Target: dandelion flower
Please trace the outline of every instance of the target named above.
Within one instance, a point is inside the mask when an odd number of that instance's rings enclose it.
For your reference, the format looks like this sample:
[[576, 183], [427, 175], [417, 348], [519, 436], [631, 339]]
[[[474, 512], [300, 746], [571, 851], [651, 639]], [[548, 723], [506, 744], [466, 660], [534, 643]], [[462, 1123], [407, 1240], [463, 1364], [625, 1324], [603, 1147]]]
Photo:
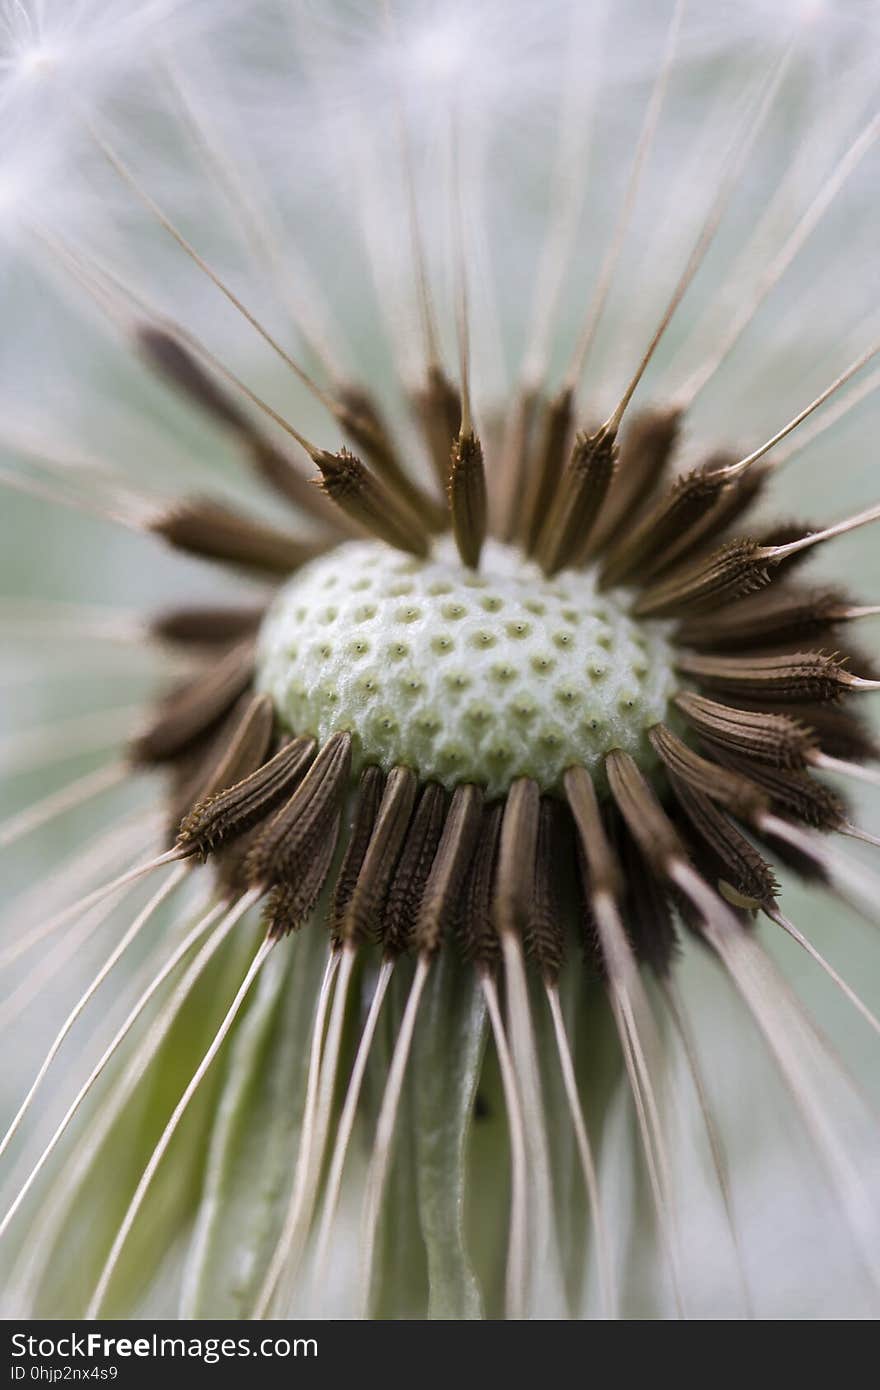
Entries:
[[866, 463], [879, 340], [869, 199], [880, 137], [872, 7], [830, 5], [382, 4], [206, 6], [190, 0], [16, 4], [3, 6], [2, 111], [14, 138], [0, 168], [6, 331], [2, 436], [6, 567], [3, 766], [11, 787], [0, 839], [10, 885], [1, 951], [10, 986], [0, 1010], [10, 1056], [1, 1223], [8, 1311], [43, 1316], [617, 1317], [871, 1315], [880, 1281], [875, 1137], [863, 1077], [877, 1036], [869, 955], [844, 977], [845, 940], [878, 917], [869, 788], [877, 783], [870, 543], [880, 510]]

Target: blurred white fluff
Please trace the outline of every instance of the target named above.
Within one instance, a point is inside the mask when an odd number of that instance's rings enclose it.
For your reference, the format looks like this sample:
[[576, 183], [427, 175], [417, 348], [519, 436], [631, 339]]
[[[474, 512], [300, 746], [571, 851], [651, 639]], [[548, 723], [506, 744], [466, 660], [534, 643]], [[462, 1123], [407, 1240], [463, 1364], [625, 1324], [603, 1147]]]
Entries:
[[[188, 322], [228, 358], [269, 377], [277, 371], [264, 348], [156, 225], [89, 142], [90, 122], [112, 143], [150, 193], [265, 321], [295, 345], [294, 328], [345, 374], [364, 368], [388, 381], [389, 358], [414, 371], [418, 344], [398, 115], [402, 106], [412, 157], [419, 217], [444, 344], [454, 348], [449, 153], [451, 123], [457, 126], [471, 271], [477, 389], [488, 406], [516, 376], [532, 320], [532, 296], [548, 219], [557, 200], [571, 199], [576, 214], [553, 333], [554, 364], [559, 370], [579, 329], [621, 197], [672, 6], [631, 4], [429, 4], [413, 0], [388, 14], [375, 0], [332, 6], [259, 0], [245, 9], [174, 0], [119, 4], [25, 4], [6, 5], [4, 108], [15, 134], [0, 172], [3, 225], [20, 233], [19, 247], [44, 274], [48, 257], [33, 228], [47, 228], [155, 295], [160, 308], [185, 302]], [[784, 91], [771, 112], [705, 268], [677, 315], [646, 384], [646, 393], [706, 308], [721, 317], [750, 287], [876, 103], [878, 80], [869, 36], [877, 30], [876, 7], [792, 0], [782, 5], [686, 5], [672, 80], [583, 394], [600, 410], [651, 330], [698, 228], [755, 84], [794, 45]], [[878, 274], [859, 212], [877, 160], [868, 156], [760, 317], [761, 359], [747, 348], [719, 389], [729, 431], [749, 393], [756, 433], [773, 422], [753, 373], [797, 343], [802, 371], [826, 375], [824, 303], [833, 304], [837, 361], [845, 360]], [[312, 426], [311, 403], [286, 379], [283, 384]], [[682, 367], [703, 347], [699, 338], [682, 347]], [[775, 377], [772, 404], [787, 409]], [[847, 275], [840, 274], [840, 245], [847, 247]], [[559, 144], [572, 155], [559, 171]], [[754, 231], [747, 258], [736, 255]]]

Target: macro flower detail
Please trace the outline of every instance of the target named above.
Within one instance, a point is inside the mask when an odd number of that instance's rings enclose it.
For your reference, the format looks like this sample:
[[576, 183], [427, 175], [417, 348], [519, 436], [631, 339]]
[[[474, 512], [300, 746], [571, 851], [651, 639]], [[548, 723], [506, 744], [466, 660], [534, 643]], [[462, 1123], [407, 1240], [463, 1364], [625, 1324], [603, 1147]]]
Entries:
[[[561, 5], [543, 44], [502, 30], [453, 6], [450, 31], [429, 29], [420, 5], [364, 15], [366, 91], [383, 74], [376, 150], [364, 150], [359, 98], [314, 111], [315, 132], [331, 133], [364, 180], [363, 233], [396, 358], [388, 381], [377, 366], [381, 323], [369, 326], [365, 362], [338, 361], [300, 243], [291, 241], [297, 346], [213, 250], [211, 221], [167, 175], [169, 118], [257, 262], [284, 270], [285, 239], [248, 196], [246, 177], [161, 42], [148, 52], [167, 78], [136, 143], [117, 142], [119, 79], [95, 46], [96, 100], [71, 106], [72, 141], [91, 171], [182, 265], [298, 384], [303, 410], [255, 387], [188, 317], [185, 294], [143, 287], [114, 249], [95, 253], [36, 173], [14, 202], [63, 292], [120, 335], [133, 360], [259, 485], [259, 495], [202, 483], [166, 495], [136, 467], [118, 475], [22, 425], [3, 442], [37, 471], [3, 470], [12, 487], [110, 521], [215, 582], [176, 583], [126, 637], [173, 668], [114, 764], [96, 767], [0, 824], [0, 848], [118, 787], [163, 786], [146, 849], [86, 866], [87, 878], [5, 947], [9, 962], [44, 940], [86, 942], [122, 901], [123, 926], [15, 1101], [1, 1151], [19, 1153], [69, 1035], [152, 935], [157, 949], [93, 1047], [90, 1067], [9, 1181], [0, 1234], [12, 1249], [11, 1307], [76, 1315], [489, 1317], [760, 1315], [731, 1163], [685, 987], [691, 958], [714, 962], [780, 1081], [847, 1238], [855, 1281], [869, 1305], [879, 1280], [877, 1188], [865, 1174], [862, 1099], [765, 944], [771, 929], [796, 941], [876, 1035], [880, 1022], [787, 911], [789, 883], [832, 894], [876, 921], [876, 879], [833, 838], [877, 845], [843, 788], [876, 782], [880, 749], [865, 707], [880, 678], [854, 634], [878, 614], [854, 581], [808, 577], [805, 566], [880, 519], [880, 506], [828, 507], [815, 521], [795, 520], [774, 501], [780, 477], [876, 387], [863, 331], [810, 391], [800, 388], [750, 449], [736, 443], [753, 425], [741, 406], [719, 411], [695, 449], [691, 424], [730, 357], [880, 135], [872, 112], [797, 210], [770, 204], [786, 230], [731, 310], [723, 296], [689, 375], [662, 357], [747, 184], [818, 19], [794, 4], [784, 41], [774, 32], [716, 146], [712, 184], [667, 258], [644, 248], [659, 290], [647, 319], [631, 325], [614, 300], [667, 108], [714, 44], [678, 0], [652, 35], [646, 73], [636, 74], [638, 129], [615, 162], [624, 172], [571, 334], [562, 303], [585, 195], [568, 167], [551, 193], [538, 270], [506, 287], [518, 314], [537, 284], [536, 309], [512, 381], [488, 390], [486, 239], [492, 218], [479, 207], [496, 103], [516, 121], [602, 17]], [[227, 28], [192, 4], [132, 5], [124, 38], [135, 93], [143, 76], [133, 35], [158, 40], [158, 14], [228, 55], [231, 90], [260, 125], [259, 73], [274, 94], [276, 15]], [[41, 34], [12, 16], [5, 101], [12, 112], [57, 102], [68, 59]], [[709, 1181], [724, 1291], [709, 1295], [688, 1252], [703, 1218], [683, 1200], [679, 1167], [699, 1146]], [[350, 35], [300, 7], [291, 52], [328, 79], [351, 61]], [[374, 181], [385, 156], [398, 172], [396, 240], [378, 254]], [[563, 156], [589, 126], [579, 79], [559, 90]], [[431, 224], [419, 156], [440, 150], [448, 237]], [[486, 103], [469, 110], [460, 79], [486, 57]], [[398, 330], [390, 281], [414, 302], [415, 346]], [[615, 312], [624, 342], [608, 368], [600, 349]], [[838, 1132], [825, 1083], [859, 1114]], [[504, 56], [522, 63], [523, 92], [505, 91]], [[610, 1145], [627, 1132], [628, 1186]], [[319, 197], [302, 216], [325, 228]]]

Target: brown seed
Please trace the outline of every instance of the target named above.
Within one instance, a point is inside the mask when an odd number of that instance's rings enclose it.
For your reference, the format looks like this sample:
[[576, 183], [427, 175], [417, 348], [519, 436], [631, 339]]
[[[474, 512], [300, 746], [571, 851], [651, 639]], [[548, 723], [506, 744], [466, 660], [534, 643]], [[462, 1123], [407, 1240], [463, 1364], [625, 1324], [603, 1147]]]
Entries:
[[815, 706], [807, 705], [799, 707], [798, 714], [816, 736], [822, 751], [828, 754], [848, 761], [863, 762], [880, 759], [880, 744], [874, 731], [864, 717], [851, 708], [841, 709], [828, 704]]
[[337, 391], [338, 409], [336, 413], [337, 420], [386, 486], [407, 508], [418, 516], [430, 532], [444, 530], [447, 523], [445, 508], [414, 481], [401, 460], [386, 420], [372, 395], [362, 387], [346, 384]]
[[476, 847], [462, 892], [457, 927], [465, 958], [486, 970], [493, 971], [497, 968], [500, 951], [500, 943], [494, 917], [496, 865], [503, 809], [502, 804], [497, 802], [484, 810]]
[[721, 650], [739, 647], [753, 648], [822, 637], [832, 625], [845, 619], [852, 606], [842, 589], [808, 589], [774, 586], [767, 592], [753, 596], [709, 616], [688, 617], [680, 625], [677, 634], [679, 642], [706, 650]]
[[527, 554], [533, 554], [540, 531], [557, 488], [569, 445], [572, 427], [574, 404], [573, 392], [570, 387], [565, 387], [544, 406], [543, 419], [537, 429], [537, 445], [525, 477], [525, 491], [520, 504], [518, 535]]
[[286, 744], [273, 758], [237, 784], [200, 802], [182, 822], [178, 836], [178, 846], [185, 851], [205, 857], [246, 833], [265, 820], [290, 793], [302, 778], [312, 759], [315, 745], [313, 738], [302, 736]]
[[605, 766], [613, 798], [642, 854], [659, 874], [666, 876], [672, 863], [685, 861], [687, 857], [682, 842], [652, 789], [630, 755], [616, 748], [606, 755]]
[[186, 645], [224, 645], [254, 633], [266, 612], [265, 605], [229, 607], [196, 605], [174, 607], [158, 613], [151, 618], [149, 628], [151, 636], [160, 641]]
[[135, 328], [136, 347], [149, 366], [169, 384], [189, 398], [191, 402], [214, 418], [217, 423], [237, 433], [247, 433], [250, 423], [244, 411], [224, 388], [220, 386], [196, 358], [191, 351], [169, 332], [144, 322]]
[[409, 768], [397, 767], [389, 773], [370, 839], [351, 895], [346, 905], [340, 928], [342, 939], [361, 940], [378, 933], [378, 921], [380, 910], [404, 845], [418, 788], [417, 778]]
[[590, 884], [593, 891], [619, 898], [624, 888], [619, 864], [603, 827], [593, 781], [584, 767], [576, 766], [567, 770], [563, 778], [565, 795], [574, 820], [579, 842], [586, 859]]
[[472, 431], [458, 437], [452, 447], [448, 483], [448, 491], [453, 533], [462, 563], [472, 569], [478, 568], [481, 552], [487, 529], [487, 492], [482, 447], [476, 435]]
[[310, 858], [295, 881], [279, 884], [272, 890], [264, 916], [267, 933], [271, 938], [277, 938], [299, 929], [313, 912], [330, 871], [338, 840], [341, 816], [337, 813], [326, 831], [317, 841]]
[[617, 453], [615, 432], [603, 429], [592, 435], [578, 434], [567, 468], [563, 472], [540, 533], [536, 548], [536, 555], [546, 574], [552, 575], [573, 562], [583, 551], [613, 477]]
[[195, 556], [274, 575], [288, 575], [327, 549], [327, 542], [305, 541], [211, 500], [194, 498], [176, 503], [149, 524], [149, 529], [173, 547]]
[[338, 509], [331, 507], [326, 498], [312, 486], [311, 479], [286, 451], [255, 430], [243, 443], [246, 454], [252, 466], [262, 481], [299, 512], [303, 512], [318, 521], [322, 528], [320, 542], [323, 549], [342, 536], [358, 535], [357, 528]]
[[337, 941], [342, 939], [345, 915], [360, 872], [371, 839], [385, 784], [385, 779], [380, 767], [368, 766], [362, 773], [356, 794], [354, 814], [348, 844], [337, 875], [328, 914], [328, 927], [332, 940]]
[[534, 439], [534, 425], [541, 401], [538, 391], [525, 387], [518, 391], [505, 428], [499, 454], [498, 465], [491, 478], [490, 512], [493, 520], [493, 531], [501, 540], [509, 543], [516, 539], [519, 532], [520, 511]]
[[429, 553], [429, 539], [422, 522], [395, 500], [379, 480], [367, 470], [363, 463], [344, 449], [335, 454], [327, 451], [315, 451], [314, 460], [321, 473], [323, 491], [348, 517], [366, 530], [394, 547], [423, 558]]
[[525, 941], [527, 952], [535, 962], [545, 982], [556, 983], [563, 964], [565, 955], [565, 939], [558, 890], [558, 869], [555, 853], [559, 838], [558, 804], [544, 796], [540, 802], [531, 912], [526, 928]]
[[618, 465], [599, 515], [587, 541], [586, 558], [599, 554], [615, 539], [620, 528], [625, 524], [629, 526], [637, 519], [665, 475], [674, 453], [680, 427], [681, 412], [676, 410], [648, 410], [638, 414], [622, 432]]
[[728, 696], [771, 702], [835, 702], [851, 687], [853, 679], [844, 669], [838, 657], [820, 652], [801, 652], [763, 656], [719, 657], [685, 652], [678, 656], [676, 662], [679, 670], [694, 677], [702, 685], [722, 692]]
[[[756, 763], [719, 749], [718, 758], [728, 768], [748, 776], [764, 790], [777, 810], [815, 828], [827, 831], [839, 829], [847, 820], [847, 809], [844, 800], [806, 772], [790, 771]], [[757, 827], [761, 829], [761, 816], [756, 818]]]
[[453, 792], [442, 833], [425, 886], [415, 923], [414, 943], [421, 955], [433, 955], [439, 949], [447, 926], [455, 923], [460, 905], [460, 894], [478, 839], [483, 801], [482, 789], [473, 785], [462, 784]]
[[320, 750], [303, 778], [287, 801], [264, 828], [248, 856], [247, 873], [250, 885], [266, 887], [283, 882], [291, 882], [306, 874], [313, 855], [337, 814], [343, 794], [347, 786], [351, 761], [351, 735], [345, 731], [331, 735]]
[[435, 783], [424, 785], [418, 805], [410, 823], [400, 856], [390, 884], [381, 924], [382, 939], [386, 955], [393, 957], [408, 949], [412, 939], [423, 892], [443, 830], [446, 797], [442, 787]]
[[537, 782], [524, 776], [514, 781], [509, 790], [504, 807], [498, 856], [495, 892], [495, 916], [499, 933], [510, 932], [524, 940], [534, 911], [534, 882], [540, 803], [540, 794]]
[[687, 563], [667, 574], [666, 578], [644, 588], [633, 608], [635, 615], [647, 617], [664, 617], [710, 610], [743, 598], [766, 586], [771, 578], [770, 565], [762, 548], [754, 540], [738, 539], [727, 542], [714, 552]]
[[327, 508], [308, 486], [308, 481], [293, 461], [259, 429], [247, 413], [216, 380], [182, 342], [167, 331], [145, 323], [135, 330], [136, 345], [152, 369], [230, 433], [248, 456], [259, 474], [273, 489], [299, 509], [303, 509], [328, 523]]
[[271, 743], [274, 721], [274, 713], [271, 698], [265, 694], [245, 697], [246, 703], [235, 726], [224, 736], [223, 747], [206, 777], [198, 798], [202, 801], [238, 784], [264, 764]]
[[623, 915], [627, 932], [638, 961], [648, 965], [660, 977], [669, 973], [678, 951], [678, 931], [669, 892], [643, 856], [617, 810], [607, 816], [608, 836], [620, 865], [625, 891], [622, 898]]
[[265, 696], [255, 696], [247, 690], [235, 703], [225, 717], [207, 734], [197, 739], [170, 763], [168, 838], [171, 845], [176, 844], [179, 822], [206, 796], [236, 783], [260, 766], [267, 755], [271, 742], [274, 717], [270, 700]]
[[675, 698], [675, 703], [693, 729], [705, 740], [716, 746], [786, 769], [802, 769], [806, 766], [809, 754], [816, 746], [816, 738], [807, 723], [788, 715], [740, 709], [722, 704], [692, 692], [680, 692]]
[[[663, 725], [655, 725], [649, 731], [649, 738], [653, 748], [666, 768], [674, 773], [691, 788], [721, 803], [736, 815], [747, 821], [753, 821], [768, 808], [767, 798], [747, 775], [735, 775], [697, 753]], [[750, 767], [746, 760], [744, 767]]]
[[160, 701], [149, 727], [134, 739], [129, 750], [129, 756], [136, 765], [147, 765], [169, 761], [182, 753], [189, 745], [212, 729], [225, 715], [253, 680], [254, 668], [253, 642], [247, 641], [228, 650], [220, 660]]
[[445, 490], [447, 478], [451, 448], [460, 431], [462, 418], [460, 392], [436, 363], [428, 367], [424, 385], [413, 394], [412, 401], [428, 449], [429, 457], [439, 484]]
[[706, 795], [670, 772], [669, 781], [678, 802], [700, 842], [701, 853], [711, 859], [715, 877], [729, 884], [739, 896], [755, 906], [765, 908], [773, 904], [778, 887], [771, 868], [754, 847]]
[[[721, 493], [713, 507], [676, 540], [672, 540], [667, 547], [640, 571], [641, 580], [654, 579], [693, 554], [718, 543], [724, 531], [742, 517], [757, 501], [766, 485], [771, 469], [755, 466], [731, 481]], [[722, 469], [734, 461], [730, 455], [716, 454], [705, 465], [712, 470]]]
[[634, 526], [621, 532], [615, 544], [605, 558], [600, 573], [600, 583], [603, 588], [611, 587], [631, 579], [643, 565], [664, 554], [667, 548], [710, 512], [728, 485], [723, 475], [705, 465], [681, 477], [657, 500]]
[[[800, 541], [822, 529], [807, 522], [795, 520], [779, 520], [760, 532], [758, 536], [759, 543], [768, 551]], [[779, 561], [776, 572], [787, 577], [800, 565], [806, 562], [811, 553], [809, 549], [802, 549]]]

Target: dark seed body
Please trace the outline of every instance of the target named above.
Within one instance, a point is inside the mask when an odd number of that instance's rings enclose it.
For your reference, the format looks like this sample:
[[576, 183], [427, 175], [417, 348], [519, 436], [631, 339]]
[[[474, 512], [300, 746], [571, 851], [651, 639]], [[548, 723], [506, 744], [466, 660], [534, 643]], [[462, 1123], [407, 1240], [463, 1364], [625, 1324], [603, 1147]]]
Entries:
[[304, 541], [225, 506], [208, 500], [194, 499], [177, 504], [154, 520], [150, 529], [175, 548], [197, 556], [275, 576], [287, 576], [326, 550], [326, 542]]
[[[855, 610], [840, 590], [801, 587], [788, 578], [804, 551], [778, 556], [774, 550], [811, 534], [794, 522], [731, 540], [730, 531], [762, 494], [772, 470], [768, 463], [737, 471], [734, 455], [720, 453], [668, 484], [681, 417], [676, 409], [649, 411], [624, 425], [618, 447], [617, 421], [593, 432], [576, 429], [574, 391], [567, 385], [552, 398], [524, 387], [489, 443], [502, 454], [496, 471], [472, 429], [462, 430], [462, 397], [441, 366], [432, 362], [414, 402], [432, 468], [445, 491], [447, 508], [410, 477], [392, 430], [369, 391], [337, 383], [330, 412], [367, 459], [308, 446], [342, 534], [370, 534], [408, 554], [425, 559], [440, 528], [452, 531], [464, 567], [478, 569], [491, 523], [536, 559], [546, 575], [596, 562], [602, 586], [631, 586], [634, 617], [678, 620], [676, 662], [684, 684], [674, 701], [690, 732], [684, 740], [665, 722], [648, 731], [658, 766], [649, 780], [629, 755], [614, 749], [604, 759], [610, 795], [601, 804], [589, 772], [577, 765], [565, 771], [562, 799], [548, 798], [531, 778], [514, 779], [501, 801], [485, 806], [482, 788], [464, 782], [449, 794], [408, 768], [367, 766], [351, 788], [351, 736], [340, 729], [318, 750], [310, 738], [296, 738], [270, 756], [273, 720], [265, 698], [253, 700], [250, 641], [264, 609], [177, 608], [153, 620], [158, 640], [227, 650], [202, 677], [170, 695], [135, 748], [136, 758], [170, 764], [177, 801], [187, 807], [176, 843], [183, 854], [215, 855], [222, 886], [232, 894], [254, 885], [266, 891], [266, 927], [273, 937], [294, 930], [308, 917], [332, 871], [328, 931], [336, 946], [379, 940], [387, 959], [411, 949], [427, 960], [453, 935], [467, 958], [491, 975], [498, 969], [504, 937], [515, 938], [551, 989], [563, 962], [568, 905], [559, 888], [573, 867], [582, 884], [587, 932], [601, 972], [627, 971], [627, 951], [665, 976], [677, 953], [676, 908], [697, 931], [727, 903], [740, 915], [772, 907], [776, 890], [772, 869], [737, 824], [764, 839], [768, 813], [823, 830], [843, 825], [846, 807], [808, 771], [818, 753], [863, 760], [877, 755], [876, 742], [856, 715], [839, 707], [861, 684], [846, 668], [857, 656], [790, 647], [804, 639], [826, 637]], [[332, 532], [306, 543], [218, 503], [182, 502], [152, 524], [157, 534], [192, 553], [273, 576], [286, 575], [326, 547]], [[272, 490], [296, 501], [303, 483], [287, 459], [189, 353], [173, 340], [143, 336], [142, 350], [156, 368], [232, 435]], [[352, 815], [335, 871], [335, 861], [345, 805]], [[799, 854], [773, 842], [787, 863]]]

